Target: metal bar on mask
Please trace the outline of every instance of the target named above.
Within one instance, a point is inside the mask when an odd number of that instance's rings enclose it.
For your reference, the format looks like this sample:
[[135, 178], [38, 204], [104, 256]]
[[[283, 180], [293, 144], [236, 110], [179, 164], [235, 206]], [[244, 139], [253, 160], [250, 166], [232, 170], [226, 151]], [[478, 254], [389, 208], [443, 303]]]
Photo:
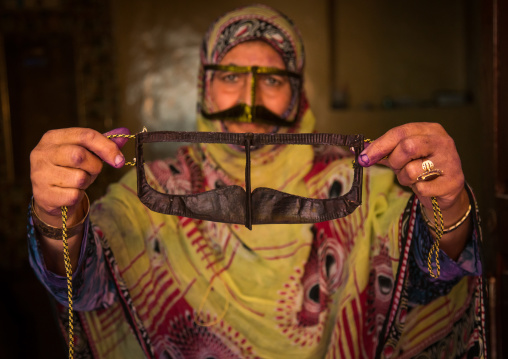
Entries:
[[250, 105], [252, 110], [251, 111], [251, 116], [250, 122], [253, 122], [256, 117], [256, 108], [255, 104], [256, 98], [256, 86], [258, 70], [258, 67], [254, 66], [253, 68], [252, 66], [251, 81], [251, 103]]
[[245, 174], [246, 196], [246, 207], [245, 216], [246, 214], [245, 222], [245, 226], [250, 230], [252, 230], [252, 208], [251, 204], [252, 202], [251, 183], [250, 166], [251, 168], [250, 157], [250, 149], [252, 138], [252, 134], [249, 133], [245, 135], [245, 143], [246, 163]]

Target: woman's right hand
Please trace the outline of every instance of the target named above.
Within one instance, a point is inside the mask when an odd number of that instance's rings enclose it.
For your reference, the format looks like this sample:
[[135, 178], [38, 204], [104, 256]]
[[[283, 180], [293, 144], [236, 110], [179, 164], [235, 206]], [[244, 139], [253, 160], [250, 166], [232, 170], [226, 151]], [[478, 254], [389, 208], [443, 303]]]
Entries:
[[48, 131], [43, 136], [38, 144], [32, 151], [30, 156], [31, 178], [35, 210], [39, 217], [46, 223], [55, 227], [62, 227], [61, 206], [68, 206], [68, 227], [80, 222], [85, 214], [81, 204], [85, 191], [94, 181], [102, 169], [103, 161], [116, 168], [122, 167], [126, 161], [120, 150], [128, 139], [123, 138], [107, 139], [106, 135], [117, 134], [130, 134], [127, 128], [119, 128], [104, 134], [91, 129], [81, 128], [69, 128]]

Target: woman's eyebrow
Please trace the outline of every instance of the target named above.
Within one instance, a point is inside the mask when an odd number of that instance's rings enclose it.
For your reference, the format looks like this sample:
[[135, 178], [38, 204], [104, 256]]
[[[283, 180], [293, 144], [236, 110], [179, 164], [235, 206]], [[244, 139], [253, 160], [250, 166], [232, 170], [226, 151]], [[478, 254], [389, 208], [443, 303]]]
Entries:
[[271, 66], [266, 66], [248, 65], [240, 65], [236, 63], [232, 62], [225, 64], [217, 64], [218, 66], [222, 66], [226, 67], [228, 66], [242, 68], [265, 68], [272, 69], [281, 70], [285, 71], [286, 69], [285, 67]]
[[243, 67], [245, 66], [241, 66], [235, 63], [231, 62], [227, 64], [220, 64], [218, 65], [225, 66], [234, 66], [239, 67]]

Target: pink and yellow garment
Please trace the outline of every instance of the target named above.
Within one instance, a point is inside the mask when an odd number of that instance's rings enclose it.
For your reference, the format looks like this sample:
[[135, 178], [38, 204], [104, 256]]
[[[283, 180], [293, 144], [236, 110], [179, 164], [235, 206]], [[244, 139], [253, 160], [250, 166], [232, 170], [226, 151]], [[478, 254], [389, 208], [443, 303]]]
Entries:
[[[258, 225], [251, 232], [243, 226], [202, 221], [150, 212], [137, 198], [135, 171], [130, 172], [118, 183], [111, 185], [107, 194], [93, 205], [78, 267], [74, 275], [76, 294], [74, 305], [77, 311], [77, 355], [104, 358], [333, 358], [486, 357], [485, 336], [484, 290], [479, 253], [480, 236], [476, 212], [474, 234], [457, 262], [440, 253], [441, 277], [436, 280], [428, 275], [426, 259], [433, 239], [419, 213], [418, 199], [396, 185], [391, 171], [376, 166], [365, 170], [362, 206], [345, 218], [316, 224]], [[319, 147], [303, 146], [266, 146], [251, 153], [253, 187], [265, 186], [305, 197], [328, 198], [339, 195], [350, 187], [352, 180], [352, 158], [346, 153]], [[243, 185], [245, 160], [242, 152], [229, 145], [209, 144], [182, 147], [175, 158], [151, 163], [146, 166], [149, 183], [161, 192], [194, 193], [233, 184]], [[234, 10], [212, 25], [202, 50], [202, 64], [217, 61], [226, 50], [240, 41], [256, 38], [275, 39], [288, 67], [295, 71], [303, 70], [303, 47], [294, 26], [281, 14], [267, 7], [258, 5]], [[36, 274], [61, 304], [66, 305], [65, 279], [46, 272], [31, 222], [29, 228], [30, 259]], [[313, 132], [314, 119], [302, 92], [298, 125], [283, 131]], [[222, 131], [221, 122], [205, 120], [198, 114], [198, 126], [201, 131]]]

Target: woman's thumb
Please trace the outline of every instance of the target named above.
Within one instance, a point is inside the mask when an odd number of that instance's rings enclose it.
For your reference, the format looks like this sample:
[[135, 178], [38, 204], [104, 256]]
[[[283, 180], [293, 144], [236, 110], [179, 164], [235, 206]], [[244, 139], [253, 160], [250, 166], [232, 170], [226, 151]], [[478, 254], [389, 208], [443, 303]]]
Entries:
[[[130, 135], [130, 130], [124, 127], [120, 127], [107, 132], [103, 134], [103, 135], [107, 137], [113, 135], [117, 135], [121, 134], [126, 135]], [[123, 147], [128, 140], [128, 138], [122, 137], [114, 137], [110, 138], [118, 147], [120, 149]]]

